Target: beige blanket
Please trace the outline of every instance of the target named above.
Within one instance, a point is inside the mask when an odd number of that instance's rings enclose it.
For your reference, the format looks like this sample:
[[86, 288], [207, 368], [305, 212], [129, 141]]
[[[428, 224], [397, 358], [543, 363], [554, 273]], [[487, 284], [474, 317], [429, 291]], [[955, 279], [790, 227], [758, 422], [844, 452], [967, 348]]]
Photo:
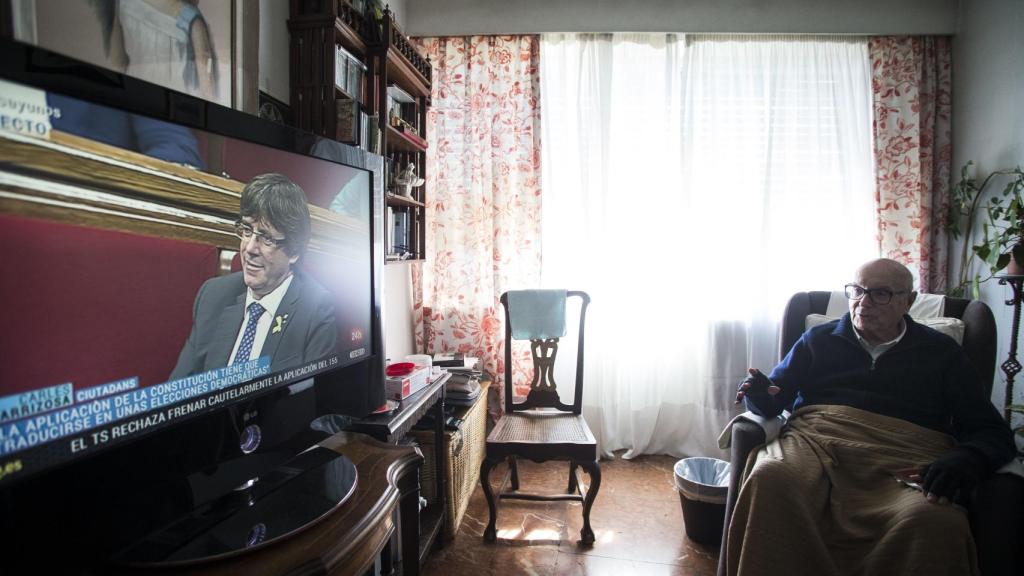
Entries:
[[969, 530], [966, 512], [958, 506], [928, 502], [920, 491], [896, 482], [891, 471], [928, 464], [954, 444], [952, 437], [911, 423], [844, 406], [809, 406], [796, 411], [783, 435], [751, 456], [730, 525], [726, 550], [728, 575], [909, 575], [978, 574], [974, 545]]

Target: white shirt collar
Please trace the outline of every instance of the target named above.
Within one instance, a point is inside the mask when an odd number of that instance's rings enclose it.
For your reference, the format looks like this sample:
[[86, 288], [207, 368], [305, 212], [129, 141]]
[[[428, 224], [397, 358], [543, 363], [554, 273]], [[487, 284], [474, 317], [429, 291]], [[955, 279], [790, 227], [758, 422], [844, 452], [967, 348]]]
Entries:
[[264, 309], [266, 317], [271, 318], [275, 315], [278, 308], [292, 281], [294, 274], [289, 274], [281, 284], [269, 293], [265, 295], [260, 299], [256, 299], [251, 288], [247, 289], [245, 304], [245, 310], [252, 302], [259, 302]]
[[851, 321], [851, 326], [861, 346], [871, 355], [873, 359], [877, 359], [882, 354], [896, 345], [905, 335], [907, 328], [907, 322], [901, 317], [901, 331], [895, 338], [889, 341], [874, 345], [865, 340], [856, 328]]

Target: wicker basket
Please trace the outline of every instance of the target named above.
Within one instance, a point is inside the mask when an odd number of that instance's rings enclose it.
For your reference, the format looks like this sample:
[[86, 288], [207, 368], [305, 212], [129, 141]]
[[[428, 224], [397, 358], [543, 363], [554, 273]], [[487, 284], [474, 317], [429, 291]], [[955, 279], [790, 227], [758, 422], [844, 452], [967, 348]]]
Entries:
[[[448, 538], [453, 538], [459, 527], [468, 505], [470, 497], [475, 489], [479, 479], [479, 473], [484, 454], [486, 435], [487, 395], [488, 388], [485, 382], [481, 387], [481, 393], [473, 405], [456, 411], [455, 416], [464, 420], [458, 431], [445, 431], [444, 444], [448, 457], [445, 533]], [[425, 460], [420, 475], [421, 495], [433, 505], [437, 501], [436, 487], [434, 437], [433, 431], [415, 430], [409, 433], [418, 441]]]

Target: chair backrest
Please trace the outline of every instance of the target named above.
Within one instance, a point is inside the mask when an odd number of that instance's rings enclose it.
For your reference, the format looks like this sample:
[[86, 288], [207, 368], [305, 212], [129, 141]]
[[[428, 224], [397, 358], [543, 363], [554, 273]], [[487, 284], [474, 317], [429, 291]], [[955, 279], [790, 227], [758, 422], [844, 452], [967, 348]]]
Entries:
[[525, 400], [517, 403], [513, 401], [512, 360], [512, 317], [515, 311], [510, 309], [509, 300], [509, 292], [502, 294], [500, 301], [505, 311], [505, 368], [504, 372], [505, 413], [536, 408], [553, 408], [577, 414], [581, 414], [584, 355], [584, 332], [586, 313], [590, 300], [589, 295], [581, 291], [566, 291], [566, 298], [579, 297], [581, 302], [579, 314], [578, 343], [576, 359], [575, 384], [573, 403], [569, 406], [560, 400], [554, 378], [554, 365], [557, 355], [559, 338], [533, 339], [529, 340], [534, 367], [534, 375], [530, 385], [530, 390]]
[[[996, 330], [994, 317], [990, 308], [981, 300], [970, 300], [946, 296], [944, 300], [943, 316], [957, 318], [964, 322], [965, 330], [961, 345], [980, 377], [986, 396], [991, 394], [995, 369], [996, 347]], [[781, 328], [780, 345], [780, 360], [787, 353], [805, 330], [805, 319], [810, 314], [825, 314], [831, 295], [827, 290], [795, 293], [787, 303]]]

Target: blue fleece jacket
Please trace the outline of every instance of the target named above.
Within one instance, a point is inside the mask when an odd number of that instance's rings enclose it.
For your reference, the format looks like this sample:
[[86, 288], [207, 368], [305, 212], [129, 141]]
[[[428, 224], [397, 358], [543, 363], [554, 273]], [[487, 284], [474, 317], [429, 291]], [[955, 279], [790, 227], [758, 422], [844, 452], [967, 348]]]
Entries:
[[992, 471], [1016, 455], [1012, 432], [984, 393], [977, 374], [960, 346], [951, 338], [905, 317], [906, 333], [898, 343], [873, 361], [870, 354], [859, 344], [848, 312], [841, 319], [817, 326], [805, 332], [769, 377], [782, 390], [773, 397], [764, 392], [746, 395], [745, 402], [748, 409], [762, 416], [772, 417], [787, 409], [793, 411], [801, 406], [823, 404], [844, 405], [907, 421], [952, 435], [960, 445], [970, 447], [985, 455]]

